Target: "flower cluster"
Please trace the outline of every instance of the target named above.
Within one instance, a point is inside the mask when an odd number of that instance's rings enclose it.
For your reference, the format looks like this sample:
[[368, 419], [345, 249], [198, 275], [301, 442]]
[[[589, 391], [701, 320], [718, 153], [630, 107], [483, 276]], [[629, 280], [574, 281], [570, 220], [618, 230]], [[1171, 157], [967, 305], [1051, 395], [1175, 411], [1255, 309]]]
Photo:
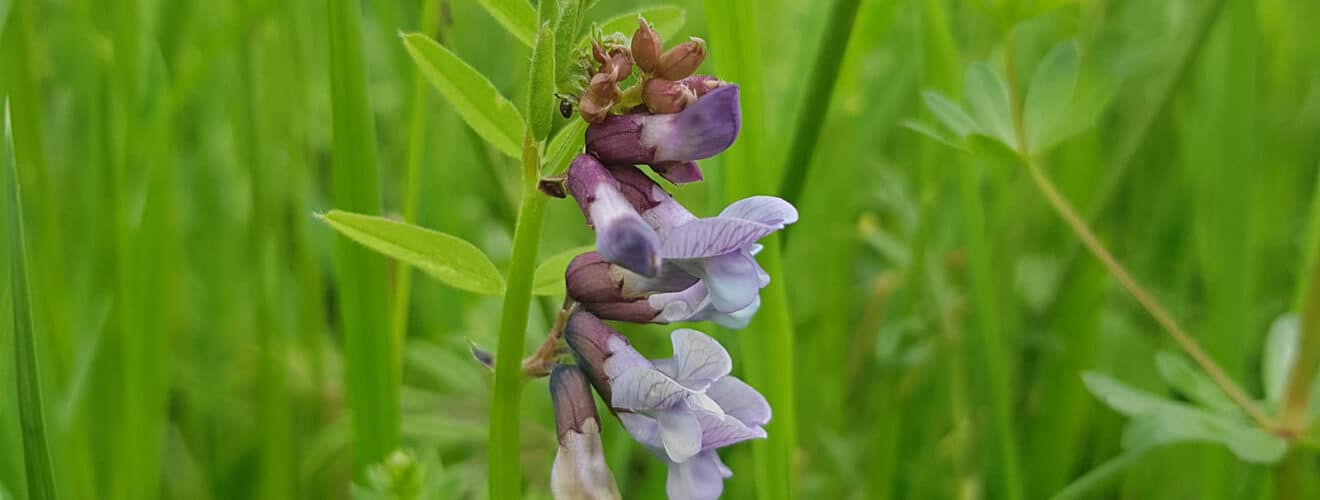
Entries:
[[[672, 331], [672, 358], [648, 360], [603, 320], [649, 323], [711, 321], [737, 330], [746, 326], [760, 306], [759, 293], [771, 280], [754, 258], [761, 247], [755, 242], [798, 220], [795, 207], [777, 197], [755, 196], [734, 202], [714, 217], [698, 217], [675, 200], [668, 191], [637, 166], [646, 165], [659, 176], [677, 185], [703, 179], [696, 161], [716, 156], [735, 141], [741, 126], [738, 86], [709, 76], [692, 76], [705, 56], [705, 43], [696, 38], [663, 52], [659, 35], [642, 19], [629, 45], [593, 43], [594, 71], [578, 105], [581, 116], [590, 123], [585, 134], [586, 152], [573, 159], [561, 191], [573, 196], [596, 236], [596, 250], [576, 257], [565, 272], [567, 295], [576, 305], [563, 326], [564, 338], [576, 358], [577, 367], [557, 367], [551, 382], [560, 439], [552, 486], [557, 498], [617, 498], [618, 492], [599, 453], [599, 424], [585, 379], [637, 441], [670, 466], [666, 491], [674, 499], [717, 499], [732, 471], [720, 461], [716, 449], [765, 436], [772, 410], [756, 389], [733, 376], [730, 354], [714, 339], [690, 328]], [[619, 84], [632, 77], [637, 69], [636, 86], [620, 91]]]

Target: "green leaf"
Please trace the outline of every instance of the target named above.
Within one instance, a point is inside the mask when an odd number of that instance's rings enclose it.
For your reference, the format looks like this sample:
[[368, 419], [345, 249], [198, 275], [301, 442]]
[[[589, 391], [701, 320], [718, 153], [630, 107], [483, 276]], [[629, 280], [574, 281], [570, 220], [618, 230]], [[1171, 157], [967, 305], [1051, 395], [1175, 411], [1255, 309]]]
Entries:
[[403, 35], [404, 43], [409, 53], [422, 72], [435, 88], [454, 106], [456, 111], [475, 132], [506, 155], [515, 158], [521, 157], [525, 126], [523, 119], [514, 105], [502, 95], [489, 80], [446, 48], [422, 34], [413, 33]]
[[[638, 16], [644, 17], [663, 38], [670, 38], [679, 31], [685, 23], [685, 10], [672, 4], [653, 7], [629, 11], [606, 20], [598, 24], [600, 31], [606, 35], [617, 32], [630, 36], [638, 28], [637, 21]], [[584, 38], [580, 42], [583, 46], [589, 42]]]
[[1262, 379], [1267, 400], [1276, 403], [1282, 401], [1289, 375], [1292, 368], [1296, 361], [1296, 351], [1299, 326], [1299, 317], [1295, 314], [1289, 313], [1279, 317], [1271, 324], [1262, 358]]
[[573, 118], [571, 122], [556, 133], [546, 150], [543, 171], [544, 175], [556, 175], [567, 169], [573, 157], [584, 148], [584, 135], [588, 124], [584, 120]]
[[992, 160], [1004, 164], [1013, 165], [1021, 161], [1021, 155], [1008, 144], [1003, 142], [996, 138], [978, 133], [972, 133], [967, 138], [968, 144], [972, 152], [979, 157]]
[[951, 132], [959, 138], [963, 138], [972, 133], [977, 133], [981, 131], [981, 127], [958, 105], [940, 93], [933, 91], [922, 91], [922, 97], [927, 107], [938, 120]]
[[1159, 352], [1156, 357], [1156, 361], [1159, 372], [1169, 386], [1191, 400], [1207, 408], [1214, 410], [1223, 415], [1237, 418], [1242, 416], [1241, 410], [1223, 392], [1217, 385], [1180, 355], [1170, 352]]
[[537, 13], [526, 0], [478, 0], [481, 5], [507, 30], [519, 40], [529, 47], [533, 47], [537, 23]]
[[900, 124], [904, 127], [958, 150], [965, 151], [969, 151], [961, 142], [961, 137], [958, 138], [950, 137], [943, 132], [923, 123], [913, 120], [905, 120]]
[[1012, 113], [1010, 105], [1010, 94], [1002, 78], [986, 65], [981, 63], [976, 63], [968, 66], [965, 89], [966, 97], [972, 112], [982, 132], [1016, 150], [1012, 122]]
[[45, 420], [39, 363], [30, 301], [21, 203], [9, 106], [7, 98], [4, 104], [3, 131], [3, 145], [0, 149], [0, 158], [3, 162], [0, 187], [4, 189], [5, 223], [8, 227], [7, 242], [9, 289], [8, 300], [0, 302], [0, 306], [11, 305], [14, 349], [14, 367], [17, 384], [17, 398], [27, 485], [29, 499], [44, 500], [56, 498]]
[[[533, 136], [537, 141], [542, 140], [549, 134], [554, 114], [558, 108], [558, 102], [553, 96], [555, 85], [555, 70], [554, 33], [548, 21], [541, 27], [532, 55], [531, 73], [526, 111]], [[541, 0], [548, 3], [554, 0]]]
[[547, 258], [539, 264], [534, 274], [532, 294], [547, 296], [563, 294], [565, 285], [564, 281], [566, 268], [575, 257], [594, 250], [594, 246], [587, 245], [569, 249]]
[[1029, 147], [1035, 152], [1043, 151], [1046, 145], [1044, 141], [1052, 131], [1062, 123], [1069, 110], [1076, 85], [1079, 69], [1077, 43], [1070, 41], [1061, 44], [1052, 49], [1039, 64], [1031, 81], [1025, 101], [1024, 116]]
[[487, 295], [498, 295], [504, 291], [504, 281], [497, 268], [481, 250], [461, 238], [405, 223], [384, 218], [336, 210], [319, 217], [340, 233], [371, 249], [415, 267], [448, 285], [464, 290]]
[[1107, 376], [1091, 372], [1083, 373], [1083, 379], [1089, 391], [1112, 409], [1133, 418], [1123, 436], [1124, 448], [1135, 449], [1179, 442], [1210, 442], [1222, 444], [1242, 460], [1257, 463], [1268, 463], [1279, 460], [1286, 451], [1287, 443], [1280, 438], [1237, 419], [1214, 414], [1131, 387]]

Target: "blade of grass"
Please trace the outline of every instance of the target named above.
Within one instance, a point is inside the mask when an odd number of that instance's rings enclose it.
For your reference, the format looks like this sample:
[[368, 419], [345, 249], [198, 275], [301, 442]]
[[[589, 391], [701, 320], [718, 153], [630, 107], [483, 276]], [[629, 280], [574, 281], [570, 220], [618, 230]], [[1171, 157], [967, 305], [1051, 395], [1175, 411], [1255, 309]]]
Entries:
[[4, 127], [3, 148], [0, 152], [0, 161], [4, 162], [4, 174], [5, 204], [8, 215], [9, 283], [12, 308], [16, 379], [26, 474], [28, 495], [35, 500], [45, 500], [57, 498], [46, 431], [39, 363], [30, 303], [22, 212], [9, 106], [7, 98], [4, 108]]
[[[346, 361], [345, 380], [355, 439], [353, 447], [357, 470], [378, 461], [397, 446], [399, 437], [399, 407], [398, 382], [401, 376], [394, 353], [399, 351], [390, 336], [376, 333], [388, 326], [386, 315], [386, 279], [383, 259], [347, 238], [336, 238], [334, 250]], [[356, 0], [327, 0], [330, 81], [333, 118], [333, 194], [337, 208], [363, 213], [378, 213], [380, 209], [375, 132], [368, 101], [360, 26], [360, 9]]]
[[828, 112], [835, 85], [852, 31], [861, 0], [834, 0], [822, 34], [822, 39], [815, 56], [806, 86], [807, 92], [800, 107], [791, 145], [782, 170], [783, 176], [779, 185], [781, 196], [791, 204], [797, 205], [804, 189], [808, 170]]
[[[743, 343], [742, 363], [747, 369], [749, 383], [763, 391], [775, 412], [774, 418], [767, 427], [768, 439], [752, 443], [757, 496], [763, 499], [796, 497], [798, 479], [794, 464], [797, 447], [797, 436], [792, 322], [787, 302], [785, 276], [782, 272], [780, 241], [776, 235], [764, 240], [765, 249], [759, 256], [762, 267], [773, 279], [762, 292], [763, 308], [745, 331], [757, 331], [758, 341]], [[741, 84], [743, 123], [752, 125], [743, 129], [737, 142], [722, 156], [726, 166], [724, 193], [726, 200], [734, 200], [773, 189], [764, 179], [765, 116], [764, 63], [761, 52], [762, 42], [759, 29], [759, 3], [754, 0], [705, 0], [712, 55], [721, 78]]]

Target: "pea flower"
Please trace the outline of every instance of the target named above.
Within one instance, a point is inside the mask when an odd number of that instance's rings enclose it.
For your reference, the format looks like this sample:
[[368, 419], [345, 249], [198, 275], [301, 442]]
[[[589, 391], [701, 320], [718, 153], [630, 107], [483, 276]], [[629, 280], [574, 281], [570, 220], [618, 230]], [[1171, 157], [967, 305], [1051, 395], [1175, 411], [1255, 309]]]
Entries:
[[656, 274], [642, 275], [603, 251], [598, 255], [586, 254], [574, 260], [566, 271], [567, 293], [589, 310], [609, 319], [642, 322], [666, 323], [709, 320], [731, 328], [744, 328], [759, 307], [759, 290], [769, 284], [769, 277], [753, 258], [761, 247], [754, 242], [798, 220], [797, 210], [784, 200], [768, 196], [756, 196], [737, 201], [713, 218], [697, 218], [652, 180], [634, 167], [606, 167], [624, 198], [641, 218], [657, 232], [656, 256], [659, 262]]
[[658, 271], [659, 262], [657, 257], [658, 237], [654, 229], [644, 221], [632, 204], [624, 197], [618, 181], [594, 156], [583, 154], [576, 157], [570, 166], [567, 179], [569, 190], [577, 201], [590, 226], [594, 228], [597, 236], [596, 248], [606, 259], [642, 276], [654, 276]]
[[626, 429], [636, 440], [669, 465], [667, 491], [671, 499], [714, 499], [722, 492], [724, 479], [733, 474], [719, 459], [716, 449], [752, 439], [766, 438], [764, 426], [771, 419], [771, 409], [762, 395], [741, 380], [731, 376], [732, 362], [726, 350], [712, 338], [696, 330], [678, 329], [671, 334], [673, 358], [647, 360], [631, 346], [628, 340], [589, 312], [577, 311], [568, 320], [565, 336], [598, 393], [607, 401]]
[[587, 379], [579, 368], [562, 364], [552, 371], [549, 385], [555, 412], [559, 447], [553, 463], [551, 477], [551, 488], [555, 498], [565, 498], [599, 500], [622, 498], [604, 458], [600, 435], [600, 423]]
[[[741, 123], [738, 85], [729, 84], [711, 90], [679, 112], [670, 114], [647, 114], [637, 113], [607, 116], [586, 128], [586, 150], [607, 165], [657, 164], [705, 159], [726, 150], [737, 137]], [[694, 82], [693, 86], [705, 86]]]

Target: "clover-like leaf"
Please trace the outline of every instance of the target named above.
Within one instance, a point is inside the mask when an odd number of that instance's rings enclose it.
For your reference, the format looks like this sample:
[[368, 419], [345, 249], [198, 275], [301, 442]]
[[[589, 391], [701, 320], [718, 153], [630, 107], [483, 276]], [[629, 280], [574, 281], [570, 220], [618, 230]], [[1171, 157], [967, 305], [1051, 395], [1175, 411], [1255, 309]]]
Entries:
[[1077, 43], [1069, 41], [1061, 44], [1052, 49], [1038, 65], [1027, 92], [1024, 108], [1024, 117], [1028, 143], [1033, 153], [1041, 151], [1050, 144], [1047, 140], [1062, 123], [1070, 110], [1070, 106], [1076, 85], [1079, 69]]

